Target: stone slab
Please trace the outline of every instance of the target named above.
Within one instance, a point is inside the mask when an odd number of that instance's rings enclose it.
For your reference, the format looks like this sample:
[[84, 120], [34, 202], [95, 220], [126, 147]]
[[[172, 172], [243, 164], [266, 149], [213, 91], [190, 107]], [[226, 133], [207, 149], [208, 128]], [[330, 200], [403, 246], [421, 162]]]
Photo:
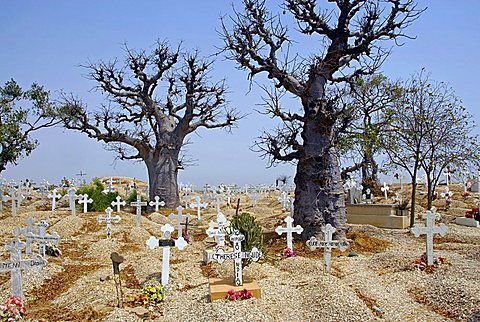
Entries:
[[455, 223], [459, 225], [466, 226], [475, 227], [480, 228], [480, 223], [474, 219], [472, 218], [461, 217], [457, 217], [455, 220]]
[[245, 289], [252, 292], [253, 296], [258, 299], [262, 298], [261, 297], [261, 290], [259, 286], [256, 281], [245, 278], [243, 285], [239, 286], [235, 286], [234, 283], [233, 278], [209, 278], [209, 289], [211, 302], [212, 301], [221, 299], [224, 300], [227, 293], [230, 289], [234, 289], [236, 292]]
[[347, 223], [354, 224], [367, 224], [382, 228], [401, 229], [409, 228], [409, 216], [397, 216], [398, 210], [395, 205], [369, 205], [357, 204], [355, 205], [347, 205]]

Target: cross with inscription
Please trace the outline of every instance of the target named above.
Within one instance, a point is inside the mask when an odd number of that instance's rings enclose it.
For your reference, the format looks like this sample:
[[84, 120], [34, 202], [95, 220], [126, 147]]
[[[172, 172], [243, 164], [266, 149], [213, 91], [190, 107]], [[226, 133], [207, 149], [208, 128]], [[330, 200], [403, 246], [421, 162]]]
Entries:
[[24, 299], [22, 283], [22, 277], [21, 270], [32, 269], [38, 272], [47, 264], [45, 260], [41, 257], [37, 255], [33, 258], [28, 260], [22, 260], [21, 255], [21, 250], [26, 244], [21, 242], [16, 238], [11, 241], [10, 245], [6, 245], [5, 249], [10, 252], [10, 262], [0, 262], [0, 272], [10, 272], [11, 276], [11, 295], [19, 297], [23, 300]]
[[50, 235], [46, 234], [46, 230], [49, 225], [48, 224], [48, 223], [42, 220], [37, 226], [37, 228], [38, 234], [34, 234], [33, 232], [29, 232], [26, 236], [26, 240], [30, 242], [37, 241], [38, 241], [39, 245], [39, 255], [43, 258], [45, 258], [45, 246], [47, 242], [51, 242], [54, 244], [58, 244], [59, 240], [60, 240], [60, 236], [55, 232]]
[[439, 234], [444, 237], [448, 230], [447, 226], [443, 223], [438, 226], [435, 226], [435, 220], [440, 218], [439, 214], [436, 213], [436, 209], [432, 207], [432, 210], [427, 210], [425, 214], [422, 215], [422, 218], [426, 220], [424, 228], [416, 224], [411, 228], [411, 232], [417, 237], [421, 235], [426, 235], [426, 245], [427, 265], [433, 265], [434, 252], [433, 251], [433, 240], [434, 234]]
[[234, 282], [236, 286], [243, 285], [243, 276], [242, 259], [250, 259], [257, 262], [262, 255], [262, 252], [255, 247], [254, 246], [250, 252], [243, 251], [242, 253], [241, 246], [241, 242], [246, 238], [238, 230], [234, 230], [234, 232], [230, 235], [230, 239], [233, 244], [233, 252], [225, 252], [221, 248], [217, 250], [215, 254], [211, 258], [221, 264], [226, 260], [234, 260]]
[[286, 233], [287, 237], [287, 246], [293, 253], [293, 241], [292, 243], [293, 237], [293, 233], [301, 234], [303, 232], [303, 228], [299, 225], [298, 225], [294, 227], [293, 226], [294, 219], [292, 217], [288, 216], [283, 220], [286, 222], [286, 227], [278, 226], [275, 230], [279, 236], [283, 233]]
[[122, 202], [122, 198], [118, 195], [117, 194], [116, 201], [117, 202], [113, 201], [111, 203], [112, 207], [115, 207], [115, 205], [117, 209], [116, 212], [120, 212], [121, 210], [120, 206], [125, 206], [126, 204], [127, 203], [123, 200]]
[[50, 195], [49, 193], [47, 197], [50, 199], [52, 199], [52, 211], [54, 211], [56, 207], [56, 199], [59, 199], [63, 196], [59, 194], [57, 194], [57, 189], [54, 189]]
[[180, 206], [176, 208], [177, 212], [177, 214], [176, 215], [172, 213], [168, 216], [171, 220], [175, 220], [177, 221], [178, 237], [179, 238], [183, 237], [182, 236], [182, 226], [181, 228], [182, 223], [185, 219], [188, 220], [192, 219], [191, 218], [190, 214], [183, 214], [183, 209], [185, 209], [181, 206]]
[[162, 207], [165, 206], [165, 202], [164, 201], [160, 201], [160, 197], [159, 196], [155, 196], [154, 198], [154, 202], [152, 199], [149, 203], [150, 207], [155, 206], [155, 212], [157, 212], [159, 211], [159, 207], [162, 206]]
[[208, 204], [209, 203], [201, 203], [201, 197], [199, 196], [195, 197], [196, 203], [192, 203], [190, 204], [190, 208], [195, 209], [196, 207], [197, 211], [197, 215], [198, 221], [201, 221], [201, 208], [207, 208]]
[[141, 196], [138, 192], [137, 197], [137, 201], [135, 202], [131, 202], [130, 205], [136, 207], [136, 226], [139, 227], [140, 227], [141, 223], [141, 207], [143, 206], [147, 206], [147, 202], [142, 202], [141, 200]]
[[121, 219], [118, 215], [114, 217], [111, 217], [111, 214], [113, 210], [109, 207], [104, 211], [107, 213], [107, 217], [100, 217], [102, 216], [97, 217], [96, 221], [100, 223], [104, 222], [106, 223], [107, 239], [109, 239], [111, 238], [112, 230], [111, 232], [112, 223], [118, 223]]
[[[222, 213], [217, 214], [217, 222], [210, 221], [209, 226], [210, 227], [206, 230], [206, 234], [211, 238], [216, 238], [217, 244], [217, 246], [222, 247], [226, 246], [225, 245], [225, 234], [226, 234], [225, 230], [230, 224], [230, 223]], [[215, 228], [216, 225], [219, 228]]]
[[168, 285], [169, 279], [169, 271], [170, 251], [170, 247], [176, 247], [180, 250], [182, 250], [188, 245], [184, 238], [180, 237], [176, 240], [171, 239], [171, 234], [175, 229], [170, 224], [166, 224], [161, 227], [161, 231], [163, 232], [163, 238], [159, 240], [152, 235], [146, 242], [147, 246], [152, 250], [157, 247], [163, 248], [162, 261], [162, 266], [161, 285], [164, 286]]
[[324, 240], [317, 240], [315, 236], [311, 237], [306, 243], [306, 244], [312, 251], [319, 247], [324, 248], [324, 270], [327, 274], [330, 272], [331, 262], [331, 252], [333, 248], [337, 248], [343, 252], [349, 247], [349, 243], [346, 241], [341, 242], [337, 240], [332, 240], [333, 234], [337, 229], [329, 224], [321, 227], [321, 229], [324, 234]]

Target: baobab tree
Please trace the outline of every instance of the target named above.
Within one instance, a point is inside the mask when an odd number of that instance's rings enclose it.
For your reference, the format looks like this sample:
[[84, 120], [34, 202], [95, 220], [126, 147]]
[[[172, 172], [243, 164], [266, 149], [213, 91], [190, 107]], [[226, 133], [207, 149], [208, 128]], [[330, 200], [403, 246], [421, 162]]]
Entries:
[[[123, 66], [116, 61], [92, 63], [85, 66], [89, 71], [89, 77], [97, 83], [97, 87], [106, 97], [108, 103], [93, 112], [89, 112], [83, 102], [72, 95], [64, 95], [63, 100], [65, 111], [62, 118], [66, 128], [83, 132], [89, 137], [105, 143], [107, 149], [117, 152], [120, 160], [141, 160], [146, 164], [149, 181], [149, 193], [151, 197], [158, 196], [163, 199], [169, 208], [179, 205], [177, 178], [178, 170], [183, 167], [180, 153], [188, 135], [202, 127], [210, 129], [219, 128], [231, 129], [241, 117], [235, 109], [227, 107], [225, 97], [226, 87], [224, 81], [210, 82], [209, 71], [212, 67], [212, 62], [200, 59], [197, 52], [192, 54], [183, 52], [180, 46], [172, 49], [167, 42], [157, 42], [151, 53], [133, 50], [125, 46], [126, 57]], [[159, 92], [165, 90], [164, 96]]]
[[[273, 133], [265, 133], [257, 142], [263, 151], [269, 154], [272, 162], [296, 162], [297, 169], [294, 181], [296, 185], [294, 220], [305, 228], [301, 237], [305, 239], [319, 233], [322, 225], [329, 223], [336, 227], [338, 236], [344, 235], [345, 211], [345, 200], [336, 146], [336, 125], [348, 108], [337, 103], [338, 95], [327, 95], [327, 87], [347, 83], [360, 76], [371, 74], [378, 69], [388, 53], [382, 45], [384, 41], [395, 41], [406, 36], [403, 32], [421, 13], [413, 0], [344, 0], [326, 1], [322, 9], [315, 0], [285, 0], [280, 9], [284, 15], [290, 14], [298, 25], [292, 33], [279, 15], [273, 14], [262, 0], [243, 0], [243, 9], [235, 11], [230, 20], [222, 19], [222, 37], [227, 57], [238, 64], [238, 68], [248, 71], [251, 78], [263, 73], [274, 83], [275, 90], [284, 91], [291, 97], [297, 98], [301, 105], [298, 112], [287, 111], [276, 99], [268, 106], [268, 112], [285, 124]], [[291, 52], [290, 48], [307, 48], [313, 44], [302, 46], [302, 41], [306, 41], [306, 36], [316, 37], [313, 46], [319, 49], [309, 56]], [[299, 41], [291, 35], [296, 31]]]

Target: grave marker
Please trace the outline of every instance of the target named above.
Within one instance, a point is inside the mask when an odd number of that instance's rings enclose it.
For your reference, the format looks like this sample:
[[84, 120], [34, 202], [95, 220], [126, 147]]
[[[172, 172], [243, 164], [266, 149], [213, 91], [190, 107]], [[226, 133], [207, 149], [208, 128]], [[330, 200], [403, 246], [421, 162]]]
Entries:
[[184, 219], [188, 220], [192, 218], [191, 217], [190, 214], [183, 214], [183, 209], [185, 209], [181, 206], [180, 206], [176, 208], [177, 212], [177, 214], [176, 215], [172, 213], [168, 216], [171, 220], [175, 220], [177, 221], [178, 237], [179, 239], [182, 238], [182, 228], [181, 226]]
[[118, 195], [117, 194], [116, 201], [117, 202], [113, 201], [111, 203], [112, 207], [115, 207], [115, 205], [117, 209], [116, 211], [117, 213], [121, 211], [121, 206], [125, 206], [126, 205], [126, 201], [120, 201], [122, 200], [120, 196]]
[[5, 196], [5, 200], [9, 200], [11, 201], [11, 205], [12, 217], [16, 218], [17, 206], [17, 198], [19, 197], [19, 193], [18, 192], [15, 188], [11, 188], [10, 193], [10, 195]]
[[150, 201], [149, 204], [151, 207], [154, 206], [155, 206], [155, 212], [157, 212], [159, 211], [159, 207], [162, 206], [162, 207], [165, 206], [165, 202], [164, 201], [160, 201], [160, 197], [159, 196], [155, 196], [154, 199], [156, 201]]
[[131, 202], [130, 205], [136, 207], [136, 226], [139, 227], [140, 227], [141, 223], [141, 207], [143, 206], [147, 206], [147, 202], [142, 202], [141, 199], [141, 195], [139, 194], [137, 194], [137, 201], [135, 202]]
[[101, 192], [105, 194], [116, 192], [115, 191], [115, 190], [113, 186], [113, 183], [116, 183], [114, 182], [112, 177], [110, 177], [108, 181], [108, 183], [105, 187], [105, 189]]
[[436, 213], [436, 209], [432, 207], [432, 211], [428, 210], [425, 214], [422, 215], [422, 218], [426, 220], [425, 226], [422, 227], [416, 224], [411, 228], [411, 232], [417, 237], [421, 235], [426, 235], [426, 245], [427, 265], [433, 265], [433, 260], [434, 256], [433, 249], [433, 240], [434, 234], [439, 234], [444, 237], [448, 230], [447, 226], [442, 223], [438, 226], [435, 226], [435, 220], [439, 218], [439, 214]]
[[386, 183], [385, 181], [382, 188], [381, 186], [381, 191], [385, 193], [384, 194], [385, 200], [388, 200], [388, 192], [390, 188]]
[[110, 256], [110, 257], [112, 261], [113, 268], [114, 278], [117, 294], [118, 307], [123, 309], [123, 295], [121, 283], [120, 272], [119, 266], [124, 260], [125, 259], [116, 252], [112, 252]]
[[278, 226], [275, 230], [275, 232], [279, 235], [283, 234], [281, 233], [286, 233], [287, 237], [287, 246], [293, 253], [293, 233], [301, 234], [303, 232], [303, 228], [299, 225], [293, 227], [292, 223], [293, 224], [294, 220], [291, 216], [287, 216], [284, 220], [286, 223], [286, 227]]
[[80, 195], [79, 198], [78, 202], [79, 204], [83, 204], [83, 212], [86, 213], [87, 213], [87, 209], [88, 203], [93, 203], [93, 199], [89, 198], [88, 199], [88, 194], [82, 194], [84, 195]]
[[288, 197], [288, 192], [284, 191], [283, 191], [278, 199], [281, 204], [282, 204], [282, 208], [286, 210], [287, 209], [289, 208], [290, 199]]
[[38, 272], [46, 265], [46, 261], [41, 257], [37, 255], [33, 258], [28, 260], [22, 260], [21, 255], [21, 250], [25, 245], [16, 238], [11, 241], [10, 245], [6, 245], [5, 249], [10, 252], [10, 262], [0, 262], [0, 272], [10, 272], [11, 276], [11, 295], [19, 297], [23, 300], [24, 299], [22, 283], [22, 277], [21, 270], [32, 269]]
[[79, 196], [75, 194], [77, 190], [73, 187], [71, 187], [67, 190], [67, 194], [63, 197], [66, 198], [67, 198], [69, 202], [69, 206], [72, 215], [76, 215], [76, 200], [77, 200]]
[[195, 197], [196, 203], [191, 203], [190, 206], [191, 209], [197, 209], [197, 215], [198, 221], [201, 221], [201, 208], [207, 208], [208, 204], [209, 203], [201, 203], [201, 197], [199, 196]]
[[111, 238], [112, 230], [111, 232], [112, 224], [113, 223], [118, 223], [121, 219], [118, 215], [114, 217], [111, 217], [111, 214], [113, 210], [109, 207], [104, 211], [107, 213], [107, 217], [102, 217], [100, 216], [96, 219], [98, 223], [106, 222], [107, 239], [109, 239]]
[[[225, 236], [226, 232], [225, 230], [230, 224], [230, 223], [222, 213], [221, 213], [217, 215], [217, 222], [210, 221], [209, 226], [209, 227], [206, 231], [206, 235], [207, 233], [208, 237], [215, 238], [217, 243], [217, 246], [222, 247], [226, 246], [225, 245]], [[219, 228], [215, 228], [216, 225]]]
[[237, 286], [243, 285], [243, 276], [242, 259], [250, 259], [257, 262], [263, 253], [254, 246], [251, 251], [241, 251], [241, 242], [246, 238], [238, 230], [234, 230], [234, 232], [230, 235], [230, 239], [233, 244], [233, 252], [226, 252], [222, 249], [218, 249], [215, 254], [211, 258], [221, 264], [226, 260], [234, 260], [234, 284]]
[[56, 207], [56, 199], [59, 199], [63, 196], [59, 194], [58, 195], [56, 190], [55, 188], [52, 192], [52, 194], [48, 194], [47, 198], [52, 199], [52, 211], [54, 211]]
[[162, 262], [162, 269], [161, 282], [162, 286], [168, 285], [169, 279], [169, 271], [170, 251], [170, 247], [176, 247], [180, 250], [182, 250], [188, 245], [183, 237], [179, 236], [177, 240], [171, 240], [171, 233], [175, 230], [170, 224], [166, 224], [161, 227], [161, 231], [163, 232], [163, 238], [159, 240], [152, 235], [146, 242], [147, 246], [152, 250], [157, 247], [163, 247]]
[[321, 229], [324, 234], [324, 240], [317, 240], [315, 236], [313, 236], [305, 243], [311, 250], [315, 250], [317, 248], [324, 248], [324, 270], [326, 273], [330, 273], [331, 263], [331, 252], [333, 248], [338, 248], [343, 252], [348, 248], [349, 244], [347, 241], [341, 242], [337, 240], [332, 240], [332, 235], [337, 229], [329, 224], [321, 227]]
[[25, 237], [27, 241], [31, 242], [36, 241], [38, 241], [39, 245], [39, 255], [43, 258], [45, 258], [45, 248], [46, 242], [51, 242], [56, 245], [60, 239], [60, 236], [55, 232], [54, 232], [50, 235], [46, 234], [46, 228], [49, 226], [48, 223], [43, 220], [37, 225], [37, 228], [38, 234], [34, 234], [33, 232], [29, 232]]
[[256, 207], [257, 201], [259, 198], [259, 193], [258, 195], [257, 191], [254, 191], [253, 193], [249, 195], [249, 197], [252, 202], [252, 207]]
[[[27, 218], [27, 228], [15, 228], [14, 230], [14, 234], [17, 239], [22, 235], [25, 237], [30, 233], [34, 233], [35, 232], [33, 226], [34, 222], [32, 217]], [[31, 240], [27, 239], [25, 245], [26, 243], [25, 251], [27, 255], [31, 255], [32, 252], [31, 247]]]

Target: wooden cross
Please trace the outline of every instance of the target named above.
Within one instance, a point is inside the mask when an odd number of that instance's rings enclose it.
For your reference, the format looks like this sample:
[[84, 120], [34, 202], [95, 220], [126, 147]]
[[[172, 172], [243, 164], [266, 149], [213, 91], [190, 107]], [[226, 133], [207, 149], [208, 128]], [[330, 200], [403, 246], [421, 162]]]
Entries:
[[56, 207], [56, 199], [59, 199], [63, 196], [59, 194], [58, 195], [56, 190], [55, 188], [52, 192], [52, 194], [48, 194], [47, 198], [52, 199], [52, 211], [54, 211]]
[[386, 183], [385, 181], [382, 188], [381, 186], [381, 191], [384, 192], [384, 196], [387, 201], [388, 199], [388, 192], [390, 188], [389, 187]]
[[118, 223], [121, 219], [118, 215], [114, 217], [111, 217], [111, 213], [114, 211], [109, 207], [104, 211], [107, 213], [107, 217], [102, 217], [100, 216], [96, 219], [98, 223], [104, 222], [106, 223], [107, 239], [110, 239], [111, 237], [112, 232], [111, 231], [112, 223]]
[[113, 184], [114, 182], [112, 177], [110, 177], [108, 181], [108, 184], [102, 192], [102, 193], [106, 194], [115, 192], [115, 190], [113, 186]]
[[440, 226], [435, 226], [435, 220], [440, 217], [436, 212], [436, 208], [432, 208], [432, 210], [425, 211], [427, 212], [421, 216], [426, 220], [425, 226], [422, 227], [416, 224], [411, 228], [411, 232], [417, 237], [421, 235], [426, 235], [426, 245], [427, 265], [433, 265], [433, 260], [434, 256], [433, 249], [433, 240], [434, 234], [439, 234], [444, 237], [448, 230], [447, 226], [443, 224], [438, 225]]
[[225, 252], [221, 248], [217, 250], [215, 254], [211, 258], [221, 264], [226, 260], [234, 260], [234, 282], [236, 286], [243, 285], [242, 263], [242, 259], [250, 259], [257, 262], [262, 255], [262, 252], [255, 247], [254, 246], [250, 252], [243, 251], [242, 253], [241, 246], [241, 242], [246, 238], [238, 230], [234, 230], [230, 238], [233, 244], [233, 252]]
[[69, 207], [71, 211], [72, 215], [76, 215], [76, 210], [75, 203], [79, 196], [74, 193], [77, 191], [74, 187], [71, 187], [67, 190], [68, 194], [64, 196], [64, 197], [68, 199], [69, 203]]
[[26, 240], [30, 242], [30, 243], [34, 241], [38, 241], [39, 245], [39, 254], [43, 259], [45, 256], [45, 246], [47, 242], [51, 242], [54, 244], [58, 244], [59, 240], [60, 240], [60, 236], [55, 232], [50, 235], [46, 234], [46, 230], [49, 225], [48, 224], [48, 223], [42, 220], [37, 226], [38, 235], [33, 233], [34, 232], [30, 232], [25, 236]]
[[196, 203], [192, 203], [190, 204], [190, 208], [194, 209], [197, 208], [197, 215], [199, 222], [201, 219], [201, 208], [207, 208], [208, 204], [209, 203], [201, 203], [201, 197], [199, 196], [195, 197]]
[[345, 251], [350, 244], [346, 241], [341, 242], [337, 240], [332, 240], [333, 233], [336, 231], [336, 228], [328, 224], [320, 228], [324, 234], [324, 240], [317, 240], [315, 236], [311, 237], [306, 243], [306, 244], [312, 251], [319, 247], [324, 248], [324, 270], [326, 273], [330, 272], [331, 262], [331, 250], [334, 248], [338, 248], [342, 251]]
[[275, 230], [279, 236], [283, 233], [286, 233], [287, 237], [287, 246], [293, 253], [293, 241], [292, 243], [293, 237], [293, 233], [301, 234], [303, 232], [303, 228], [299, 225], [298, 225], [294, 227], [293, 226], [294, 219], [292, 217], [288, 216], [283, 220], [286, 222], [286, 227], [278, 226]]
[[[209, 226], [210, 227], [206, 230], [206, 234], [210, 237], [216, 238], [217, 242], [217, 246], [224, 247], [225, 245], [225, 236], [226, 232], [225, 230], [230, 224], [230, 223], [222, 213], [218, 213], [220, 214], [217, 214], [217, 222], [210, 221]], [[219, 228], [215, 228], [216, 225]]]
[[82, 194], [84, 195], [80, 195], [79, 198], [78, 202], [79, 204], [83, 204], [83, 212], [86, 213], [87, 213], [87, 209], [88, 203], [93, 203], [93, 199], [89, 198], [91, 199], [88, 198], [88, 194]]
[[24, 299], [23, 292], [22, 281], [22, 277], [21, 270], [32, 269], [38, 272], [46, 265], [46, 261], [41, 257], [37, 255], [33, 258], [28, 260], [22, 260], [21, 255], [21, 249], [25, 247], [25, 243], [20, 242], [17, 238], [14, 238], [9, 245], [5, 246], [5, 250], [10, 251], [10, 262], [0, 262], [0, 272], [10, 272], [11, 276], [11, 295], [19, 297], [23, 300]]
[[125, 206], [126, 204], [126, 202], [124, 201], [120, 201], [122, 200], [120, 196], [118, 195], [117, 194], [116, 201], [117, 202], [113, 201], [111, 203], [112, 207], [115, 207], [115, 205], [117, 209], [116, 212], [120, 212], [121, 210], [120, 206]]
[[137, 201], [135, 202], [131, 202], [130, 205], [136, 207], [136, 226], [139, 227], [140, 227], [141, 223], [141, 207], [143, 206], [147, 206], [147, 202], [142, 202], [141, 199], [141, 195], [139, 194], [137, 194]]
[[152, 250], [157, 247], [163, 247], [162, 262], [162, 269], [161, 282], [162, 286], [168, 285], [169, 279], [169, 269], [170, 251], [170, 247], [176, 247], [180, 250], [183, 250], [187, 245], [187, 243], [183, 237], [179, 236], [177, 240], [171, 240], [171, 233], [175, 230], [170, 224], [166, 224], [161, 227], [161, 231], [163, 232], [163, 238], [159, 240], [152, 235], [146, 242], [147, 246]]
[[185, 209], [181, 206], [180, 206], [176, 208], [177, 212], [177, 215], [176, 215], [172, 213], [168, 216], [171, 220], [175, 220], [177, 221], [178, 237], [179, 238], [183, 237], [182, 236], [182, 229], [181, 225], [184, 219], [188, 220], [192, 218], [191, 217], [190, 214], [183, 214], [183, 209]]
[[157, 212], [159, 211], [159, 207], [162, 206], [162, 207], [165, 206], [165, 202], [164, 201], [160, 201], [160, 197], [159, 196], [155, 196], [154, 199], [156, 201], [150, 201], [149, 204], [151, 207], [154, 206], [155, 206], [155, 212]]

